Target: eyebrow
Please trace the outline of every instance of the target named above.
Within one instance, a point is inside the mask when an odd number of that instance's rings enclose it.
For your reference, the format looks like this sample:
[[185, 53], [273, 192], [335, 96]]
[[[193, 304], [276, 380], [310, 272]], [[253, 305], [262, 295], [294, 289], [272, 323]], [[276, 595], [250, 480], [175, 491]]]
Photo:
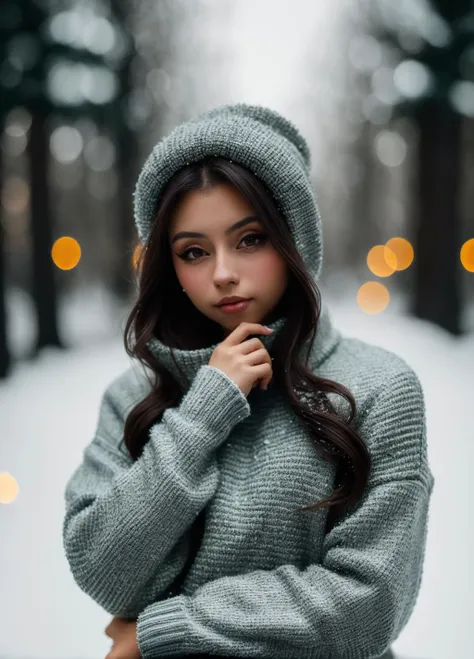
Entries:
[[[225, 234], [226, 236], [244, 226], [254, 221], [262, 222], [258, 216], [248, 216], [238, 221], [225, 230]], [[172, 246], [178, 239], [196, 237], [205, 238], [209, 237], [205, 234], [200, 232], [195, 232], [183, 231], [177, 233], [173, 238], [171, 242]]]

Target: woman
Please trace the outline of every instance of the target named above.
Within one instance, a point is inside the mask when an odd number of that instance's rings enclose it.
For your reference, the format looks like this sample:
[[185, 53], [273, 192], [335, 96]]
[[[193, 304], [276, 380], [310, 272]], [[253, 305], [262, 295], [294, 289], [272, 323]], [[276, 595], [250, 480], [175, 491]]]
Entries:
[[[135, 193], [135, 221], [143, 248], [138, 264], [138, 297], [125, 326], [125, 350], [143, 364], [143, 372], [132, 366], [113, 380], [103, 395], [96, 434], [67, 485], [63, 535], [66, 555], [77, 584], [114, 617], [105, 632], [115, 642], [106, 659], [194, 656], [301, 658], [385, 657], [411, 616], [421, 584], [430, 497], [435, 482], [428, 463], [423, 392], [416, 374], [398, 355], [341, 334], [333, 325], [317, 286], [322, 266], [321, 222], [310, 180], [310, 153], [306, 141], [290, 121], [268, 108], [239, 104], [216, 108], [180, 125], [154, 147], [140, 174]], [[222, 306], [225, 297], [244, 297], [244, 303]]]

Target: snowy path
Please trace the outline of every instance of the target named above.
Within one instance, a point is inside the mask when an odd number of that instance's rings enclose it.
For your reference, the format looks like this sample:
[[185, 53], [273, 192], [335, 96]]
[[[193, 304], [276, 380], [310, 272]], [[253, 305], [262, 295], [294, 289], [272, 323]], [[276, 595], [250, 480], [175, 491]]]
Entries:
[[[49, 351], [33, 364], [22, 364], [6, 384], [0, 385], [0, 470], [13, 474], [21, 488], [15, 503], [1, 506], [0, 619], [0, 657], [47, 659], [101, 659], [110, 650], [110, 642], [103, 631], [111, 617], [78, 589], [69, 571], [62, 547], [61, 526], [64, 511], [63, 492], [66, 481], [81, 458], [83, 448], [92, 438], [97, 418], [100, 397], [110, 380], [130, 363], [124, 352], [120, 337], [115, 336], [90, 347], [85, 346], [66, 352]], [[472, 421], [474, 346], [474, 334], [455, 341], [440, 330], [387, 309], [381, 316], [366, 316], [352, 303], [333, 302], [331, 307], [335, 324], [344, 332], [395, 351], [407, 360], [419, 374], [426, 393], [429, 440], [429, 459], [436, 481], [433, 497], [423, 584], [413, 617], [393, 648], [403, 656], [425, 659], [463, 659], [472, 656], [469, 641], [469, 612], [474, 610], [467, 574], [470, 537], [468, 524], [468, 487], [469, 469], [474, 459], [474, 435]], [[101, 323], [99, 307], [91, 309], [90, 297], [75, 309], [75, 318], [83, 317], [84, 327]], [[86, 310], [94, 315], [88, 324]]]

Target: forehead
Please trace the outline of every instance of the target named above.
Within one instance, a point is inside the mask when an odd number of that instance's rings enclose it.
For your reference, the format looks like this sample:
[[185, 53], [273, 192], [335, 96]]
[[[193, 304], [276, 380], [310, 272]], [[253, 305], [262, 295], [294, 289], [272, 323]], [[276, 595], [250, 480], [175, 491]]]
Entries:
[[170, 230], [177, 230], [185, 226], [195, 226], [197, 230], [210, 231], [217, 226], [223, 229], [231, 222], [240, 219], [252, 211], [252, 206], [240, 192], [232, 186], [227, 184], [222, 184], [209, 189], [190, 191], [185, 195], [173, 214], [170, 224]]

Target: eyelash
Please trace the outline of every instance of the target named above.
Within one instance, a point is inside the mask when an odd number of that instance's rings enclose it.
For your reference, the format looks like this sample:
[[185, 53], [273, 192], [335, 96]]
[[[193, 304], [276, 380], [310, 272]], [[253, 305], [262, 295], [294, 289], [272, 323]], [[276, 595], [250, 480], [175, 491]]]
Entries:
[[[251, 237], [260, 239], [260, 243], [254, 245], [246, 246], [246, 249], [250, 249], [256, 247], [260, 247], [264, 245], [267, 241], [267, 237], [265, 234], [255, 233], [251, 233], [242, 237], [241, 242], [246, 239]], [[199, 248], [190, 248], [181, 253], [177, 254], [182, 260], [189, 263], [193, 263], [197, 261], [203, 257], [197, 257], [189, 260], [189, 253], [196, 251], [205, 251]]]

